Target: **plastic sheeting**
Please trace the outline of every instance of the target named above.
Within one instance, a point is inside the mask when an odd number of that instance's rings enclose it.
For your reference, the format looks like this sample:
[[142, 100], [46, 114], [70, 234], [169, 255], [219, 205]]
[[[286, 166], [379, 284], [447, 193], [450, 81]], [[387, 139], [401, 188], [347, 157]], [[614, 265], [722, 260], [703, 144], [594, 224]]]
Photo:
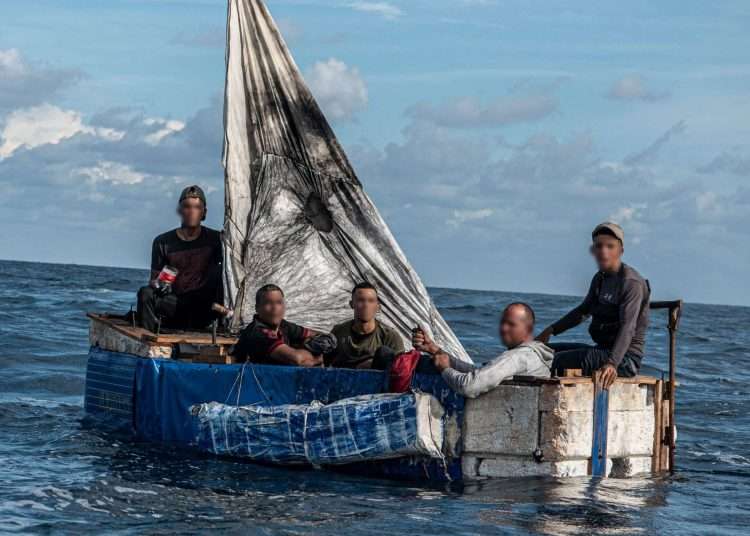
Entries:
[[377, 286], [382, 304], [382, 320], [408, 339], [412, 327], [419, 325], [431, 332], [437, 343], [459, 359], [471, 361], [462, 346], [435, 307], [417, 273], [413, 270], [376, 208], [363, 189], [339, 143], [305, 83], [265, 5], [259, 0], [229, 0], [227, 35], [227, 67], [225, 97], [225, 137], [223, 161], [225, 169], [225, 292], [235, 312], [235, 328], [252, 319], [255, 289], [266, 283], [278, 284], [286, 293], [288, 318], [311, 328], [329, 330], [334, 324], [350, 318], [349, 293], [355, 283], [366, 279]]
[[[365, 370], [306, 368], [265, 365], [248, 365], [243, 369], [241, 365], [215, 365], [181, 362], [168, 359], [138, 358], [132, 355], [91, 347], [89, 354], [86, 381], [85, 403], [86, 415], [100, 427], [132, 430], [140, 440], [186, 447], [193, 446], [198, 433], [196, 421], [190, 413], [191, 406], [214, 401], [237, 405], [265, 405], [308, 404], [315, 400], [328, 403], [347, 398], [382, 392], [387, 377], [383, 372]], [[359, 475], [380, 476], [397, 479], [442, 481], [461, 479], [461, 423], [463, 419], [464, 399], [447, 386], [440, 375], [417, 374], [411, 386], [435, 397], [445, 410], [443, 444], [442, 449], [448, 458], [404, 457], [373, 462], [365, 461], [339, 466], [337, 470]], [[113, 394], [123, 404], [99, 403], [111, 401]]]
[[443, 431], [442, 426], [443, 409], [434, 397], [420, 393], [404, 394], [377, 394], [344, 399], [325, 405], [318, 402], [300, 405], [256, 406], [234, 406], [216, 403], [201, 404], [191, 408], [197, 422], [196, 447], [214, 454], [246, 458], [256, 461], [289, 464], [309, 463], [315, 465], [341, 464], [365, 460], [379, 460], [412, 455], [425, 455], [436, 458], [442, 458]]

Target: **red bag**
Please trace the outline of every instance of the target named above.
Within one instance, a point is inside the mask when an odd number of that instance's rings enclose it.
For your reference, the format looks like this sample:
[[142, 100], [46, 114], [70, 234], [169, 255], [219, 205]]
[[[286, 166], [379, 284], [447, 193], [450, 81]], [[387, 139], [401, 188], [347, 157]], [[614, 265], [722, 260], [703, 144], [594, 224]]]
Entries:
[[411, 382], [422, 353], [415, 349], [410, 351], [399, 354], [392, 361], [389, 371], [389, 383], [388, 388], [389, 392], [398, 393], [404, 393], [410, 390]]

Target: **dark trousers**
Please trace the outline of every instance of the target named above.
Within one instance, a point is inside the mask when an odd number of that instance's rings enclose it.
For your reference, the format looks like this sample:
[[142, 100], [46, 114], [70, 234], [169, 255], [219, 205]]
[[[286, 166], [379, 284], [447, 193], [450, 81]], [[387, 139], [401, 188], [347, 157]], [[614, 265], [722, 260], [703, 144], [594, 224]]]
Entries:
[[[552, 364], [552, 374], [556, 376], [562, 376], [565, 369], [582, 369], [584, 375], [589, 376], [608, 362], [611, 356], [611, 349], [600, 346], [596, 346], [580, 343], [550, 343], [549, 347], [555, 350], [555, 357]], [[629, 352], [627, 352], [617, 369], [618, 377], [632, 377], [638, 374], [641, 358]]]
[[211, 309], [213, 301], [213, 293], [201, 291], [189, 292], [178, 296], [171, 293], [162, 295], [150, 286], [144, 286], [139, 290], [136, 317], [140, 326], [155, 333], [161, 318], [161, 327], [175, 329], [201, 329], [207, 327], [216, 316]]

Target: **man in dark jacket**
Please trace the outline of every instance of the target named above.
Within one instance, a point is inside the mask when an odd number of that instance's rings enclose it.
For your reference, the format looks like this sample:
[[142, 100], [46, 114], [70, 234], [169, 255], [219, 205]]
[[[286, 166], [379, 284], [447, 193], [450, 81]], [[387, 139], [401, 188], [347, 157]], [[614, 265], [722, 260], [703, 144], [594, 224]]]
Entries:
[[223, 290], [221, 274], [222, 256], [221, 232], [203, 226], [207, 211], [205, 194], [200, 187], [193, 185], [184, 189], [180, 195], [177, 211], [181, 219], [181, 227], [158, 236], [153, 240], [150, 284], [141, 288], [138, 293], [137, 320], [141, 326], [155, 332], [161, 320], [161, 326], [174, 329], [203, 329], [216, 317], [212, 310], [212, 303], [223, 303]]
[[591, 251], [596, 260], [599, 270], [593, 278], [588, 292], [582, 303], [543, 331], [536, 339], [546, 343], [552, 335], [558, 335], [578, 325], [591, 315], [589, 332], [596, 345], [558, 343], [550, 345], [556, 352], [552, 373], [561, 374], [564, 369], [579, 368], [587, 375], [599, 370], [599, 381], [604, 388], [608, 388], [618, 376], [629, 377], [637, 375], [644, 355], [645, 341], [648, 323], [650, 291], [648, 283], [634, 268], [622, 262], [624, 231], [616, 223], [606, 222], [597, 226], [592, 233]]
[[241, 362], [247, 361], [253, 363], [308, 367], [322, 366], [323, 362], [322, 355], [335, 348], [335, 339], [328, 334], [321, 334], [310, 329], [286, 320], [284, 316], [286, 312], [284, 294], [281, 288], [272, 284], [266, 284], [256, 291], [256, 312], [252, 322], [241, 331], [238, 341], [232, 351], [233, 358]]

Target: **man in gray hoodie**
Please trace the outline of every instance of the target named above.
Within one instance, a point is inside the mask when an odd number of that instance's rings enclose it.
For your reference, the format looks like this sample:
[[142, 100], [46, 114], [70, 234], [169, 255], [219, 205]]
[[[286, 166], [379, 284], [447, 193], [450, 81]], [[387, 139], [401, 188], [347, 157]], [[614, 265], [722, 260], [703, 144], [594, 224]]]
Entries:
[[465, 397], [474, 398], [496, 387], [504, 381], [517, 375], [549, 377], [554, 352], [543, 343], [534, 340], [534, 330], [535, 316], [531, 306], [521, 302], [515, 302], [508, 305], [503, 311], [499, 325], [499, 336], [507, 350], [481, 367], [455, 359], [447, 354], [434, 343], [422, 329], [416, 329], [413, 334], [413, 344], [416, 349], [432, 354], [435, 367], [439, 370], [446, 383], [454, 390]]

